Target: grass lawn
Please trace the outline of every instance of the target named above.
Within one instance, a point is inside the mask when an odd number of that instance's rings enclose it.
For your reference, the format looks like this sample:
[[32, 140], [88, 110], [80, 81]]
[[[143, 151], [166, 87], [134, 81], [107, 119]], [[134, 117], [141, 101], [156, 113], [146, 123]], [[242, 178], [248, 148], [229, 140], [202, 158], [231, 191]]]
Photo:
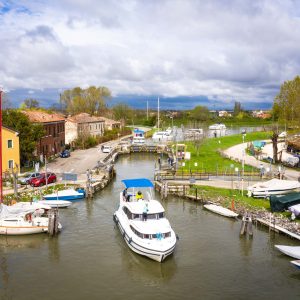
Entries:
[[253, 209], [254, 208], [259, 209], [264, 208], [270, 210], [270, 205], [269, 200], [255, 198], [251, 198], [246, 195], [247, 191], [244, 191], [244, 196], [241, 195], [240, 191], [222, 188], [217, 188], [209, 186], [194, 186], [190, 191], [194, 196], [196, 187], [198, 191], [197, 193], [199, 198], [203, 196], [205, 200], [212, 200], [219, 199], [223, 207], [231, 208], [231, 203], [233, 199], [236, 206], [242, 206], [245, 208]]
[[[235, 162], [226, 158], [222, 157], [219, 153], [220, 150], [224, 150], [234, 145], [242, 143], [242, 134], [228, 136], [217, 138], [209, 138], [200, 143], [199, 147], [193, 142], [184, 142], [187, 146], [186, 151], [191, 152], [191, 160], [186, 162], [183, 168], [185, 170], [199, 171], [214, 172], [226, 172], [228, 173], [232, 170], [231, 167], [232, 164], [240, 169], [242, 167], [241, 163]], [[248, 142], [256, 140], [260, 140], [269, 139], [271, 134], [270, 132], [255, 132], [251, 133], [247, 133], [245, 137], [245, 142]], [[252, 166], [245, 165], [245, 171], [249, 171], [256, 170]], [[195, 167], [194, 163], [199, 164]]]

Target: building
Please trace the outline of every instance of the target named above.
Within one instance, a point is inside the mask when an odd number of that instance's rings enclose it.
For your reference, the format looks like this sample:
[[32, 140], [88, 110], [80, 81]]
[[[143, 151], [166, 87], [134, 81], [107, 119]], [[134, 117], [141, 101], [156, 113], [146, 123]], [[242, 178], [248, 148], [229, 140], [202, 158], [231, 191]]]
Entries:
[[56, 114], [51, 114], [43, 111], [35, 110], [37, 111], [32, 110], [22, 111], [29, 119], [32, 123], [39, 124], [43, 125], [45, 132], [45, 134], [40, 140], [37, 144], [36, 151], [35, 155], [41, 157], [41, 161], [43, 156], [49, 157], [53, 155], [57, 154], [64, 150], [65, 146], [65, 119], [63, 116]]
[[20, 154], [19, 137], [19, 133], [14, 130], [5, 126], [2, 126], [2, 171], [5, 172], [9, 171], [13, 168], [18, 168], [20, 171]]
[[104, 135], [105, 124], [105, 120], [104, 122], [103, 118], [92, 116], [87, 113], [81, 113], [76, 115], [68, 117], [66, 120], [66, 136], [65, 140], [66, 144], [70, 144], [73, 142], [82, 134], [90, 135], [95, 137]]
[[252, 112], [252, 116], [256, 118], [267, 119], [271, 117], [271, 114], [268, 112], [266, 112], [261, 110], [259, 111], [254, 111]]
[[109, 118], [101, 117], [101, 118], [105, 123], [105, 129], [107, 130], [120, 129], [121, 127], [121, 122], [110, 119]]
[[219, 111], [218, 114], [219, 117], [230, 117], [233, 115], [228, 111]]

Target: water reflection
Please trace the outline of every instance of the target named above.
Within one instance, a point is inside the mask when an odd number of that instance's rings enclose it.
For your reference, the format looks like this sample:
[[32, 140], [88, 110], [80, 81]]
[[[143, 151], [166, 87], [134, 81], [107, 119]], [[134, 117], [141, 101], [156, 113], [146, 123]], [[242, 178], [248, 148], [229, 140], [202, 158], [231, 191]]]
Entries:
[[43, 244], [49, 240], [49, 239], [48, 235], [44, 234], [39, 234], [37, 235], [17, 236], [1, 236], [0, 239], [0, 250], [8, 252], [12, 249], [31, 248], [40, 248]]
[[[122, 238], [119, 232], [117, 239], [121, 249], [121, 260], [123, 265], [123, 269], [127, 272], [131, 279], [137, 282], [141, 282], [143, 285], [150, 286], [157, 286], [164, 282], [168, 282], [172, 278], [176, 272], [177, 268], [176, 261], [173, 255], [166, 258], [163, 263], [159, 263], [152, 260], [148, 258], [135, 253], [127, 246], [125, 242]], [[117, 232], [119, 230], [116, 228]]]

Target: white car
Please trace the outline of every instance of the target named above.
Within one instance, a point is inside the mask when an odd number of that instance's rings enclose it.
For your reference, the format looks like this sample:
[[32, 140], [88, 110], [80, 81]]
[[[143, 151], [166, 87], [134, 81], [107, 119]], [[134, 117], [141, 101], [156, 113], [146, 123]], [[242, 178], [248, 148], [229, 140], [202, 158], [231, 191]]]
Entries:
[[104, 145], [102, 148], [102, 152], [105, 153], [110, 153], [112, 151], [112, 147], [108, 145]]

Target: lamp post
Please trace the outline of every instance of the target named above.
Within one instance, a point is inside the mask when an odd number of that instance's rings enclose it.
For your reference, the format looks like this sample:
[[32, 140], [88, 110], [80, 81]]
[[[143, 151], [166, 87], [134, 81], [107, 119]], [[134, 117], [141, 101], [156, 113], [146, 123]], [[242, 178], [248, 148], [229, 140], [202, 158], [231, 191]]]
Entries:
[[242, 134], [243, 143], [242, 158], [242, 181], [241, 179], [242, 183], [242, 195], [243, 197], [244, 183], [244, 173], [245, 157], [245, 146], [244, 148], [245, 136], [247, 134]]

